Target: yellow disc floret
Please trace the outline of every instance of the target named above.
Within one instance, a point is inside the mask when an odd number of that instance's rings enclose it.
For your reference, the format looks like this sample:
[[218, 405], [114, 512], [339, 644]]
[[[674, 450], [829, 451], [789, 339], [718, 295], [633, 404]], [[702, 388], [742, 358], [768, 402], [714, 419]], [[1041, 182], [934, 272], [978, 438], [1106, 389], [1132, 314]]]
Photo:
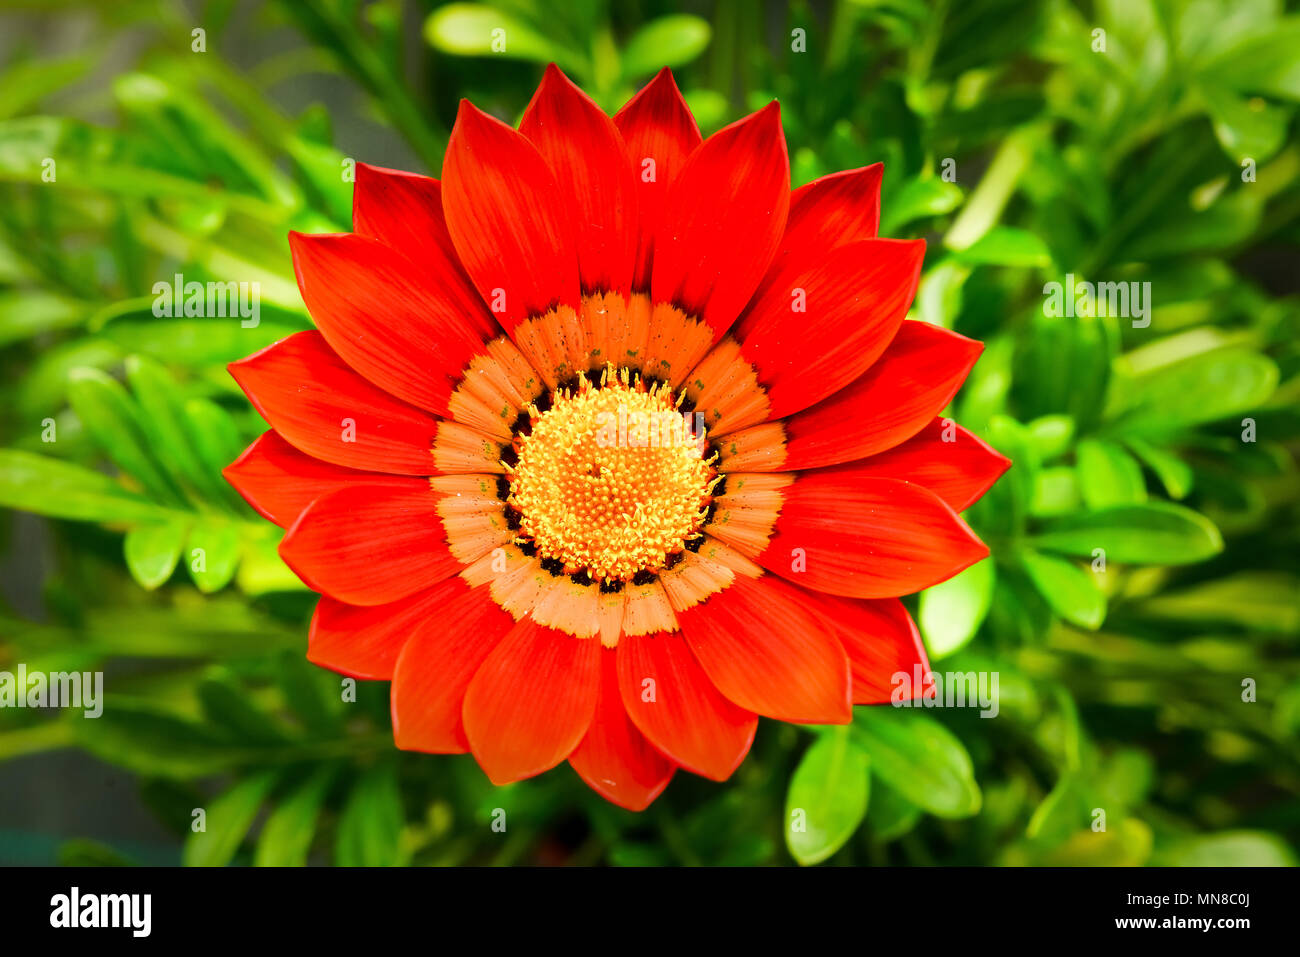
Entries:
[[647, 388], [629, 371], [605, 370], [600, 387], [581, 376], [575, 388], [555, 392], [549, 410], [534, 417], [531, 432], [518, 441], [518, 460], [511, 470], [509, 504], [519, 511], [521, 536], [535, 544], [539, 557], [564, 563], [566, 573], [586, 571], [593, 580], [630, 580], [640, 572], [656, 572], [695, 535], [705, 515], [715, 473], [703, 456], [704, 437], [674, 405], [670, 389], [661, 385]]

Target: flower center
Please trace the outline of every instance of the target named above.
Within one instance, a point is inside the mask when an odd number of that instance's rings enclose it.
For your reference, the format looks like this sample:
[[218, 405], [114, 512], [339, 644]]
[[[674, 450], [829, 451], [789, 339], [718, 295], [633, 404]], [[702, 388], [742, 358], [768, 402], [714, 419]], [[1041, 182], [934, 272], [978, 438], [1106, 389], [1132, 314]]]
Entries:
[[543, 560], [562, 563], [565, 574], [587, 574], [592, 581], [626, 581], [667, 567], [697, 533], [706, 516], [711, 491], [718, 481], [711, 459], [705, 460], [703, 430], [675, 407], [670, 388], [659, 384], [646, 385], [636, 373], [609, 367], [596, 383], [581, 375], [574, 386], [556, 391], [547, 412], [532, 412], [531, 432], [519, 439], [508, 502], [518, 513], [522, 541], [532, 541]]

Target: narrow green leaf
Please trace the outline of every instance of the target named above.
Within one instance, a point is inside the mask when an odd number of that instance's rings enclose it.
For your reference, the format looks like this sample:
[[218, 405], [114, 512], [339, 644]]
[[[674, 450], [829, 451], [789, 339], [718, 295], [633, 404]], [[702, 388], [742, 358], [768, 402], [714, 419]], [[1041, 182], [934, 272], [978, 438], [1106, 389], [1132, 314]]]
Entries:
[[233, 739], [257, 745], [273, 745], [285, 743], [287, 739], [277, 726], [271, 716], [254, 705], [246, 691], [221, 678], [207, 678], [199, 684], [197, 695], [205, 718], [210, 725], [220, 729]]
[[182, 501], [179, 489], [163, 470], [150, 451], [140, 419], [140, 411], [123, 386], [104, 372], [91, 368], [77, 368], [70, 373], [67, 388], [67, 398], [73, 410], [97, 444], [120, 470], [140, 481], [155, 498], [164, 503], [175, 504]]
[[[199, 459], [208, 473], [217, 476], [241, 454], [244, 444], [237, 425], [229, 413], [217, 404], [206, 399], [191, 399], [184, 404], [184, 413], [190, 424], [189, 433], [193, 438], [195, 449]], [[222, 479], [226, 499], [242, 510], [247, 507], [234, 488]]]
[[1185, 622], [1201, 626], [1211, 622], [1226, 623], [1256, 631], [1288, 635], [1300, 634], [1300, 577], [1284, 572], [1243, 570], [1224, 577], [1213, 579], [1184, 588], [1161, 593], [1142, 601], [1137, 607], [1142, 615], [1165, 620]]
[[336, 864], [340, 866], [392, 866], [399, 863], [399, 840], [405, 820], [395, 770], [392, 765], [383, 765], [369, 769], [356, 781], [340, 815], [335, 851]]
[[198, 454], [189, 419], [185, 416], [182, 397], [176, 384], [159, 363], [137, 354], [126, 359], [127, 378], [143, 413], [142, 422], [160, 457], [180, 482], [193, 490], [201, 500], [220, 501], [227, 495], [225, 484], [218, 473], [210, 472]]
[[174, 517], [174, 513], [126, 490], [110, 477], [77, 465], [14, 449], [0, 449], [0, 506], [59, 518], [106, 522], [158, 521]]
[[1082, 557], [1094, 557], [1095, 549], [1103, 549], [1106, 560], [1139, 564], [1191, 564], [1208, 558], [1222, 551], [1223, 541], [1217, 528], [1210, 520], [1188, 508], [1170, 503], [1151, 502], [1144, 505], [1120, 506], [1052, 520], [1033, 540], [1035, 547]]
[[269, 794], [278, 777], [279, 771], [266, 771], [244, 778], [209, 803], [205, 810], [205, 830], [190, 833], [187, 838], [182, 855], [183, 865], [188, 866], [222, 867], [230, 863], [247, 834], [263, 802]]
[[58, 294], [29, 290], [0, 292], [0, 347], [35, 336], [40, 333], [71, 327], [85, 322], [92, 310], [90, 304]]
[[255, 866], [302, 866], [306, 864], [322, 807], [336, 776], [336, 768], [323, 765], [278, 803], [267, 819], [258, 838], [254, 859]]
[[215, 737], [207, 727], [146, 703], [118, 699], [107, 702], [100, 718], [74, 722], [77, 742], [97, 757], [140, 774], [179, 778], [195, 777], [213, 774], [227, 769], [247, 756], [246, 752]]

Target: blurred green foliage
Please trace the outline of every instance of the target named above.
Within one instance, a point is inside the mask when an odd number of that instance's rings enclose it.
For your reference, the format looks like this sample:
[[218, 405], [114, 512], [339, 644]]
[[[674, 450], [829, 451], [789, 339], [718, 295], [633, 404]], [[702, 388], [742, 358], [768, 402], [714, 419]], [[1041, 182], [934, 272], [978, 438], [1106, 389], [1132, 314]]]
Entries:
[[[0, 610], [0, 667], [111, 669], [109, 705], [95, 722], [10, 711], [0, 726], [0, 772], [20, 775], [45, 752], [75, 746], [130, 771], [187, 863], [808, 863], [1197, 864], [1292, 863], [1300, 834], [1300, 482], [1300, 363], [1296, 248], [1300, 239], [1300, 14], [1278, 0], [834, 0], [828, 3], [496, 0], [495, 4], [332, 1], [5, 4], [0, 120], [0, 506], [48, 517], [34, 532], [6, 511], [2, 527], [16, 568], [40, 540], [41, 594]], [[1013, 459], [1016, 467], [966, 516], [992, 547], [992, 558], [911, 601], [937, 671], [998, 673], [998, 718], [984, 721], [974, 709], [861, 709], [851, 728], [803, 729], [763, 722], [751, 757], [724, 786], [682, 774], [650, 811], [634, 816], [595, 798], [568, 769], [495, 790], [467, 757], [428, 758], [392, 749], [385, 684], [360, 684], [355, 703], [341, 702], [339, 679], [303, 658], [311, 597], [275, 556], [276, 534], [221, 481], [219, 469], [264, 427], [225, 372], [224, 364], [311, 324], [295, 288], [285, 232], [347, 229], [350, 219], [349, 160], [367, 161], [365, 130], [339, 129], [320, 103], [287, 113], [283, 89], [342, 89], [357, 111], [400, 137], [413, 168], [436, 175], [459, 96], [515, 120], [552, 59], [611, 111], [662, 65], [672, 66], [705, 132], [779, 97], [796, 184], [839, 169], [885, 162], [882, 234], [931, 240], [914, 316], [984, 340], [988, 347], [951, 412]], [[152, 315], [152, 285], [173, 277], [260, 282], [262, 322]], [[1149, 282], [1149, 326], [1118, 316], [1050, 315], [1047, 283]], [[102, 841], [70, 840], [62, 863], [129, 863], [133, 856]], [[54, 22], [79, 24], [75, 53], [52, 51], [45, 38]], [[282, 41], [254, 63], [237, 46], [250, 33]], [[191, 831], [195, 807], [206, 808], [206, 831]]]

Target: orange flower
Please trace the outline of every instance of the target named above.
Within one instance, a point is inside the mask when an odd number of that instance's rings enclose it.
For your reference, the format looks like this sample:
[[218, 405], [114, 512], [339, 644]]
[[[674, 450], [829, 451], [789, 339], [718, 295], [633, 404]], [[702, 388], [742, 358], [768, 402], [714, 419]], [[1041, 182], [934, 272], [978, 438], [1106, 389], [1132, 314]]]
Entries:
[[918, 282], [924, 242], [877, 239], [880, 165], [829, 175], [791, 193], [786, 148], [775, 103], [703, 140], [667, 69], [611, 119], [552, 65], [516, 131], [463, 102], [448, 146], [443, 181], [359, 165], [351, 235], [290, 235], [299, 287], [320, 331], [301, 332], [231, 366], [232, 373], [271, 426], [225, 474], [264, 516], [286, 528], [281, 556], [321, 598], [310, 630], [309, 659], [347, 675], [392, 681], [393, 734], [401, 749], [472, 754], [497, 784], [534, 776], [567, 759], [592, 788], [618, 805], [641, 810], [663, 790], [677, 766], [722, 781], [748, 753], [759, 714], [790, 722], [847, 723], [853, 704], [887, 702], [893, 673], [929, 668], [915, 628], [897, 597], [942, 581], [988, 554], [959, 516], [1010, 464], [968, 432], [935, 418], [964, 380], [982, 346], [952, 332], [904, 318]]

